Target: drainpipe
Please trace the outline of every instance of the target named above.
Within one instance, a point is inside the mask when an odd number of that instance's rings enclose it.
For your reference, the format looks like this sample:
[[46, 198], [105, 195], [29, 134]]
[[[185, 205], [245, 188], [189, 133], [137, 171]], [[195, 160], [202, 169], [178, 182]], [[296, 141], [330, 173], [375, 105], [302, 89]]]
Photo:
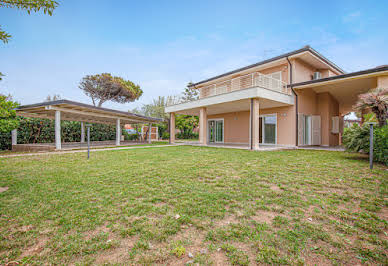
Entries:
[[290, 86], [291, 90], [293, 93], [295, 97], [295, 102], [296, 112], [295, 116], [296, 120], [296, 145], [297, 147], [299, 143], [298, 142], [298, 96], [294, 90], [293, 87], [293, 78], [292, 65], [288, 57], [286, 57], [287, 60], [289, 64], [290, 68]]

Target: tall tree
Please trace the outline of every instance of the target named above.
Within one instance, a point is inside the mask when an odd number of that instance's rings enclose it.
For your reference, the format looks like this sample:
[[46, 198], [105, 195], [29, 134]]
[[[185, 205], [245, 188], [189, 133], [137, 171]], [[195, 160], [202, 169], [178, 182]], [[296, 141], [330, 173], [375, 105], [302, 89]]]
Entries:
[[[54, 10], [58, 5], [57, 1], [51, 0], [0, 0], [0, 8], [16, 8], [21, 10], [25, 10], [28, 14], [31, 14], [31, 12], [38, 12], [42, 10], [44, 14], [47, 14], [51, 16]], [[6, 43], [10, 40], [11, 37], [12, 36], [0, 28], [0, 40]]]
[[141, 96], [143, 92], [139, 86], [128, 80], [126, 80], [120, 77], [115, 77], [108, 73], [101, 73], [103, 74], [92, 75], [88, 75], [84, 77], [80, 83], [79, 88], [82, 89], [87, 96], [91, 97], [92, 101], [95, 106], [101, 107], [104, 102], [108, 101], [112, 101], [116, 102], [121, 103], [131, 102], [137, 100]]
[[16, 114], [15, 108], [20, 105], [18, 103], [12, 100], [11, 96], [8, 96], [0, 94], [0, 132], [6, 133], [18, 127], [19, 123], [17, 119]]
[[373, 90], [364, 94], [359, 95], [358, 101], [354, 107], [357, 110], [361, 110], [365, 109], [370, 108], [373, 113], [375, 114], [380, 126], [381, 127], [387, 124], [388, 116], [388, 88], [377, 88]]
[[189, 82], [185, 89], [184, 90], [182, 94], [181, 100], [182, 102], [186, 102], [193, 101], [199, 99], [199, 93], [198, 89], [194, 87], [192, 82]]

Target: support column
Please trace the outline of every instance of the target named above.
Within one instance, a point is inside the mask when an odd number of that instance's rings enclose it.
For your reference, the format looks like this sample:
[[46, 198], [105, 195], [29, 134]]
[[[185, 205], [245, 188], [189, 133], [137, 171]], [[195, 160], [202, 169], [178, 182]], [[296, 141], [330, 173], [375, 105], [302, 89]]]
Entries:
[[171, 112], [173, 113], [170, 113], [170, 140], [170, 144], [174, 144], [175, 142], [175, 113]]
[[85, 143], [85, 127], [84, 122], [81, 122], [81, 141], [80, 141], [81, 143]]
[[17, 143], [17, 129], [15, 129], [11, 131], [12, 141], [12, 145], [16, 145]]
[[116, 122], [116, 146], [119, 146], [120, 144], [121, 136], [121, 132], [120, 119], [117, 119]]
[[207, 145], [207, 111], [206, 107], [202, 107], [200, 110], [199, 125], [199, 136], [200, 144], [205, 145]]
[[250, 132], [249, 137], [250, 135], [250, 141], [249, 146], [251, 150], [258, 150], [259, 148], [259, 138], [260, 122], [259, 118], [260, 114], [259, 109], [259, 99], [257, 98], [252, 98], [251, 100], [250, 113]]
[[151, 137], [152, 133], [152, 126], [151, 122], [148, 126], [149, 130], [148, 139], [148, 143], [151, 143], [152, 141]]
[[61, 112], [57, 110], [56, 112], [55, 110], [55, 145], [57, 150], [60, 150], [61, 148]]

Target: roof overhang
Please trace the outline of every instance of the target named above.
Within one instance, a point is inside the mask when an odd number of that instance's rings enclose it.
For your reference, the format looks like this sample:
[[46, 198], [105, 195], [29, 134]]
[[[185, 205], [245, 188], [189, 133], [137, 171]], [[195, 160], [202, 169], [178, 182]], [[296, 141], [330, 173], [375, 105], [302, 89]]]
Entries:
[[208, 115], [223, 113], [243, 111], [249, 110], [250, 106], [249, 103], [251, 98], [260, 98], [260, 109], [263, 109], [277, 107], [292, 105], [294, 104], [294, 96], [274, 91], [259, 87], [255, 87], [218, 95], [205, 98], [176, 105], [166, 107], [166, 113], [174, 113], [192, 115], [199, 115], [199, 109], [206, 106]]
[[287, 59], [298, 58], [311, 64], [318, 69], [324, 69], [328, 68], [332, 70], [335, 74], [343, 74], [345, 73], [342, 69], [322, 55], [308, 45], [303, 48], [287, 53], [253, 64], [231, 71], [225, 73], [190, 85], [193, 87], [202, 86], [215, 82], [220, 82], [226, 79], [233, 78], [235, 74], [235, 76], [243, 75], [250, 72], [255, 71], [277, 65], [287, 63]]
[[121, 123], [157, 123], [163, 121], [163, 119], [161, 119], [143, 116], [127, 112], [112, 109], [97, 107], [82, 103], [66, 100], [60, 100], [56, 101], [52, 101], [28, 105], [19, 106], [16, 110], [17, 115], [28, 117], [42, 118], [55, 119], [55, 111], [61, 111], [61, 120], [75, 121], [106, 124], [116, 124], [117, 119], [120, 119]]
[[299, 83], [290, 85], [294, 90], [311, 89], [317, 93], [329, 92], [338, 102], [343, 110], [352, 110], [352, 106], [357, 102], [358, 95], [377, 87], [377, 77], [382, 76], [388, 76], [388, 66], [382, 66], [382, 67], [365, 70], [332, 77], [316, 80]]

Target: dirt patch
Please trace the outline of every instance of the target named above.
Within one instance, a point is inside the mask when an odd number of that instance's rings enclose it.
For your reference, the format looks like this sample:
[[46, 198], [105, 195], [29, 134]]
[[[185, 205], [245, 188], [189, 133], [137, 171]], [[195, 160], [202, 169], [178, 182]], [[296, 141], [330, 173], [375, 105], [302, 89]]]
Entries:
[[223, 219], [214, 221], [213, 219], [213, 224], [217, 227], [226, 226], [230, 224], [238, 223], [238, 219], [234, 216], [225, 216]]
[[259, 210], [258, 210], [255, 215], [250, 217], [250, 219], [260, 223], [271, 223], [272, 221], [275, 217], [281, 215], [278, 213], [269, 211]]
[[280, 187], [275, 184], [273, 185], [272, 186], [271, 184], [270, 189], [276, 192], [282, 192], [283, 191]]
[[308, 256], [304, 258], [305, 260], [305, 265], [330, 265], [332, 264], [330, 260], [323, 256], [318, 254], [309, 254]]
[[214, 252], [216, 253], [211, 254], [211, 259], [214, 265], [221, 266], [225, 265], [229, 265], [228, 259], [224, 251], [222, 250], [218, 251]]
[[387, 221], [388, 221], [388, 208], [384, 207], [382, 207], [381, 211], [376, 214], [379, 218], [384, 220]]
[[121, 263], [127, 260], [128, 258], [129, 252], [133, 247], [137, 240], [137, 236], [132, 238], [126, 238], [121, 241], [118, 247], [102, 252], [100, 252], [96, 258], [95, 263], [100, 265], [103, 264], [110, 264]]
[[36, 255], [42, 253], [42, 252], [45, 248], [46, 244], [49, 240], [49, 238], [44, 236], [39, 238], [38, 238], [36, 243], [25, 250], [24, 249], [21, 256], [22, 258], [24, 257]]
[[111, 231], [110, 228], [107, 227], [107, 224], [102, 225], [104, 226], [100, 226], [93, 230], [89, 231], [85, 233], [84, 232], [85, 238], [85, 240], [90, 240], [102, 233], [109, 233], [107, 234], [111, 235]]
[[0, 193], [7, 191], [9, 188], [10, 187], [0, 187]]
[[33, 228], [33, 226], [31, 225], [23, 225], [25, 226], [21, 226], [20, 229], [19, 227], [17, 231], [22, 232], [27, 232], [32, 230]]

